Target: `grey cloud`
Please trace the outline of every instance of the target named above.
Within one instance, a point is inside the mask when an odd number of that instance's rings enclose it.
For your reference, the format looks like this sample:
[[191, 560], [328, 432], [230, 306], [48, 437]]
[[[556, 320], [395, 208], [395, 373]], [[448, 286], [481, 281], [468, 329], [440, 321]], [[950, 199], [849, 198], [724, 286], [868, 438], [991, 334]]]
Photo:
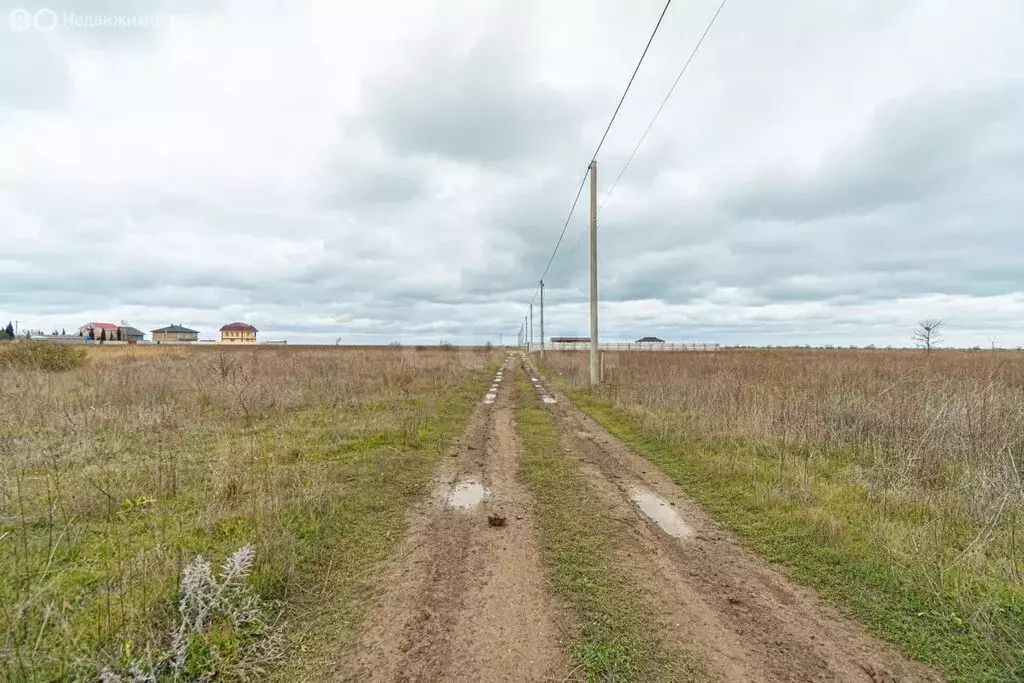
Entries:
[[881, 105], [863, 138], [843, 148], [829, 150], [820, 168], [810, 175], [797, 176], [785, 169], [774, 169], [724, 198], [736, 219], [808, 220], [824, 216], [866, 213], [888, 205], [926, 200], [929, 196], [940, 196], [966, 182], [984, 181], [993, 173], [992, 161], [1007, 165], [1011, 173], [1024, 178], [1024, 138], [1011, 122], [1024, 120], [1024, 96], [1009, 82], [1000, 90], [937, 92], [919, 92]]
[[554, 148], [563, 148], [567, 142], [578, 135], [578, 122], [583, 111], [581, 106], [558, 91], [532, 78], [517, 66], [519, 51], [529, 49], [524, 45], [516, 45], [504, 38], [493, 36], [482, 41], [463, 57], [445, 52], [443, 46], [435, 46], [441, 54], [422, 55], [416, 69], [390, 81], [374, 84], [369, 91], [369, 105], [360, 122], [376, 132], [385, 144], [399, 154], [425, 154], [484, 164], [503, 163], [543, 154]]

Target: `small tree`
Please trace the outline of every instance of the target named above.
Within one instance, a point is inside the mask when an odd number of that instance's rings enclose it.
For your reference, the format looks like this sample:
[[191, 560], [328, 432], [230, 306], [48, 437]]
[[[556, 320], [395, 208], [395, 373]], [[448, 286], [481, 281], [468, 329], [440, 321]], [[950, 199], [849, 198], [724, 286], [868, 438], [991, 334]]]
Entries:
[[117, 332], [116, 333], [116, 340], [119, 341], [123, 341], [123, 337], [121, 328], [118, 328]]
[[919, 321], [912, 337], [918, 347], [922, 348], [928, 352], [943, 341], [940, 332], [943, 325], [943, 321], [939, 319], [932, 319], [930, 318]]
[[99, 340], [102, 343], [106, 341], [107, 337], [106, 330], [102, 328]]
[[15, 334], [14, 328], [12, 323], [9, 321], [4, 331], [7, 336], [13, 338]]

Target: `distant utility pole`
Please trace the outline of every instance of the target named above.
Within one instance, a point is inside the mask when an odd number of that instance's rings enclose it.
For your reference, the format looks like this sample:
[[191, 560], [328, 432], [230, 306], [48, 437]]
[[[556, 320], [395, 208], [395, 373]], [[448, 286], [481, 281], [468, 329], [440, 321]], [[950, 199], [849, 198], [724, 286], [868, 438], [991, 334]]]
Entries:
[[529, 309], [529, 344], [528, 351], [532, 353], [533, 345], [533, 303], [531, 302]]
[[590, 326], [591, 347], [590, 354], [590, 386], [596, 386], [599, 382], [598, 327], [597, 245], [597, 161], [593, 158], [590, 167]]
[[540, 354], [542, 358], [544, 357], [545, 347], [544, 314], [544, 284], [543, 280], [540, 280]]

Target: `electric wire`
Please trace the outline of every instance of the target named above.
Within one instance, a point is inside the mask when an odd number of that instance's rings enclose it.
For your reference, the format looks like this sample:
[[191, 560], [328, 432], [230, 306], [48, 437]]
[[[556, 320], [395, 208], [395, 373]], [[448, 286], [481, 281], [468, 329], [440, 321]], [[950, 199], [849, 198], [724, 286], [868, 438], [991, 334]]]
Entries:
[[[584, 188], [591, 165], [599, 153], [605, 141], [644, 60], [663, 20], [672, 0], [667, 0], [656, 23], [617, 105], [592, 156], [575, 197], [558, 239], [542, 275], [540, 281], [544, 280], [548, 273], [551, 265], [563, 240], [566, 231]], [[535, 302], [539, 289], [539, 281], [531, 299], [531, 304]]]
[[[682, 68], [666, 94], [657, 110], [633, 149], [627, 160], [617, 175], [615, 180], [605, 195], [600, 205], [602, 209], [619, 183], [624, 174], [634, 159], [637, 153], [683, 77], [728, 0], [722, 0], [688, 57]], [[584, 239], [586, 232], [585, 227], [569, 256], [570, 262]]]

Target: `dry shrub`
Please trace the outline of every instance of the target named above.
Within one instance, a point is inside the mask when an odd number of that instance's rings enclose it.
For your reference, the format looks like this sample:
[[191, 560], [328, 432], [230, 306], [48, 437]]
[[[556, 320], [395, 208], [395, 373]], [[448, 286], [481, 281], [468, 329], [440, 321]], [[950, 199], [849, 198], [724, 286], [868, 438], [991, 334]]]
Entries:
[[0, 345], [0, 367], [15, 369], [38, 370], [53, 372], [62, 372], [81, 367], [87, 362], [87, 354], [84, 348], [42, 341], [24, 340]]

